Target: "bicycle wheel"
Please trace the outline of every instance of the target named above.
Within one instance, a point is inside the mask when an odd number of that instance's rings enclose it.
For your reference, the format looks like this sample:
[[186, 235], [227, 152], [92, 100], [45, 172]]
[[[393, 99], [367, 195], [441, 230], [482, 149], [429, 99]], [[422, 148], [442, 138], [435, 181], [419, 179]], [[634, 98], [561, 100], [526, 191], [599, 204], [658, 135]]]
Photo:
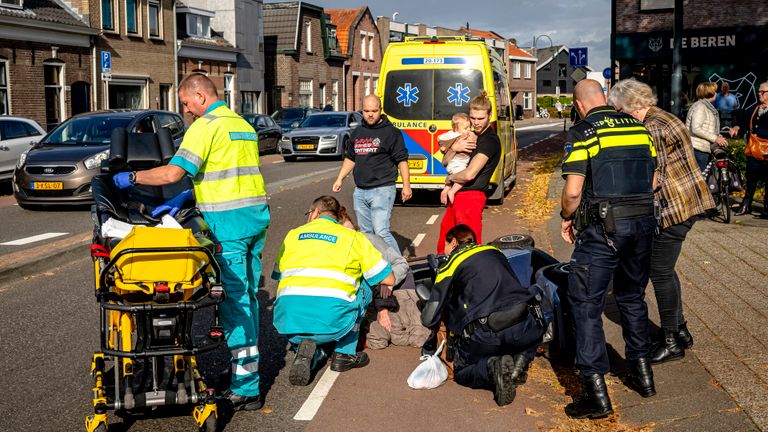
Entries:
[[722, 219], [725, 224], [729, 224], [731, 217], [731, 208], [729, 198], [729, 186], [727, 182], [721, 182], [720, 189], [720, 200], [722, 208], [721, 213]]

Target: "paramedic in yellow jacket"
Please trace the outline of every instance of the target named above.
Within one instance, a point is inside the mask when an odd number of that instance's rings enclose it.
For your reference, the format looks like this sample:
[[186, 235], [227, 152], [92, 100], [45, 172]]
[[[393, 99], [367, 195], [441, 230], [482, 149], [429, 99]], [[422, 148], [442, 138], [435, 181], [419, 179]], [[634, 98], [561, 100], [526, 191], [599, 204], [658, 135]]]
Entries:
[[367, 365], [369, 361], [366, 353], [357, 351], [360, 325], [372, 296], [369, 286], [380, 284], [392, 286], [395, 280], [391, 267], [362, 233], [348, 229], [339, 223], [342, 207], [334, 197], [322, 196], [314, 201], [308, 213], [308, 223], [292, 230], [286, 235], [277, 258], [272, 278], [279, 281], [274, 310], [274, 324], [279, 333], [288, 336], [290, 342], [296, 349], [296, 356], [289, 372], [289, 382], [294, 385], [306, 385], [310, 383], [312, 370], [326, 358], [328, 349], [335, 345], [331, 361], [331, 370], [341, 372]]
[[[221, 306], [221, 321], [232, 357], [232, 378], [230, 388], [224, 395], [237, 409], [256, 410], [264, 404], [259, 391], [258, 360], [259, 309], [256, 295], [261, 271], [261, 255], [270, 219], [264, 183], [261, 173], [256, 133], [249, 123], [228, 108], [223, 101], [218, 100], [216, 87], [205, 75], [192, 74], [179, 85], [179, 98], [185, 109], [197, 118], [188, 129], [180, 147], [168, 165], [145, 171], [116, 174], [113, 180], [121, 189], [137, 184], [158, 186], [178, 182], [185, 174], [194, 177], [194, 197], [220, 248], [215, 255], [222, 270], [222, 280], [227, 297]], [[193, 198], [193, 190], [188, 190], [154, 210], [153, 217], [167, 211], [173, 215], [183, 206], [184, 202]]]

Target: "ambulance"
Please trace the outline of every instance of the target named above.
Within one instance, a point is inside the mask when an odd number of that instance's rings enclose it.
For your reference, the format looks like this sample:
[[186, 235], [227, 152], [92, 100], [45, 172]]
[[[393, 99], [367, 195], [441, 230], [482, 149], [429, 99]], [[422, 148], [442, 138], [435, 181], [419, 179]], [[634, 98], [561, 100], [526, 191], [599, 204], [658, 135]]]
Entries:
[[[406, 37], [404, 42], [390, 43], [383, 58], [377, 91], [382, 100], [383, 112], [395, 126], [401, 130], [409, 153], [410, 186], [415, 189], [428, 189], [438, 192], [443, 189], [447, 172], [441, 161], [443, 156], [436, 137], [451, 129], [451, 117], [458, 112], [469, 113], [469, 101], [484, 89], [492, 100], [490, 124], [500, 138], [502, 149], [500, 161], [491, 179], [488, 194], [491, 201], [499, 205], [503, 202], [505, 190], [515, 182], [517, 148], [505, 62], [503, 57], [481, 39], [461, 36], [433, 36], [429, 37]], [[403, 187], [399, 177], [397, 187]]]

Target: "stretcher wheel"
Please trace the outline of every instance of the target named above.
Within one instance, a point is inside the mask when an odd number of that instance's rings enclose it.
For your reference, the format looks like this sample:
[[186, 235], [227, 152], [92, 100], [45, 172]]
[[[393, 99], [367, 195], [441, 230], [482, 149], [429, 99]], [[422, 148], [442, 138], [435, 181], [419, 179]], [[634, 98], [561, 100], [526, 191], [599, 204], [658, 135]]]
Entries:
[[535, 243], [533, 237], [523, 234], [511, 234], [499, 237], [490, 243], [491, 245], [500, 249], [523, 248], [534, 247]]
[[216, 432], [217, 430], [217, 419], [216, 415], [212, 414], [207, 418], [206, 419], [203, 425], [199, 428], [199, 432]]
[[108, 432], [108, 428], [106, 424], [104, 423], [100, 423], [94, 430], [94, 432]]

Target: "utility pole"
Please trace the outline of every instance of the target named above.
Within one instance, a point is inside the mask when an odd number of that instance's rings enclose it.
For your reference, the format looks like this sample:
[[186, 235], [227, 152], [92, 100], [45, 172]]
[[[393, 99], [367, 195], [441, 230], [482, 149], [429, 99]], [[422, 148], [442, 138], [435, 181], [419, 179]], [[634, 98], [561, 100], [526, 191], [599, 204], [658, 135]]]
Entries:
[[671, 89], [672, 102], [671, 111], [674, 115], [679, 117], [682, 111], [681, 101], [682, 81], [682, 62], [681, 58], [683, 26], [683, 0], [675, 0], [674, 11], [673, 38], [672, 70]]

